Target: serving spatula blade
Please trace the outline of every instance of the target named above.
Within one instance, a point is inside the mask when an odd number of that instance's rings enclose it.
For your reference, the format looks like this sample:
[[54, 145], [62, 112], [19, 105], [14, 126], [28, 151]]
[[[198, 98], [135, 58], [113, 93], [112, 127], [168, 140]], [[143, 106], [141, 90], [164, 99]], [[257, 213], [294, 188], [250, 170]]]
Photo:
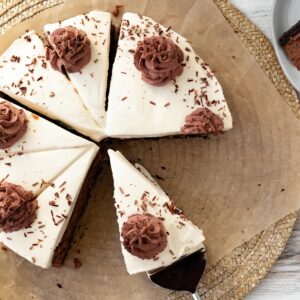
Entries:
[[204, 272], [206, 264], [206, 253], [204, 248], [203, 248], [185, 257], [166, 267], [154, 272], [147, 273], [150, 280], [154, 283], [161, 287], [171, 290], [178, 291], [185, 291], [189, 292], [193, 295], [194, 299], [201, 299], [197, 291], [197, 286]]

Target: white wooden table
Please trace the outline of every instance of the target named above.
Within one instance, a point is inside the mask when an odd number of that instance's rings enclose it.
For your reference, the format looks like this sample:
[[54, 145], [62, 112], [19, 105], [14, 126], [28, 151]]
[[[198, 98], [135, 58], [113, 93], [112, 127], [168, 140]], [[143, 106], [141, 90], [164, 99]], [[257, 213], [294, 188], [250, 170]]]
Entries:
[[[292, 235], [283, 254], [267, 276], [254, 290], [250, 295], [246, 297], [246, 300], [300, 300], [300, 212], [298, 218], [298, 219]], [[270, 40], [272, 43], [271, 36], [271, 9], [273, 0], [229, 0], [261, 29]]]

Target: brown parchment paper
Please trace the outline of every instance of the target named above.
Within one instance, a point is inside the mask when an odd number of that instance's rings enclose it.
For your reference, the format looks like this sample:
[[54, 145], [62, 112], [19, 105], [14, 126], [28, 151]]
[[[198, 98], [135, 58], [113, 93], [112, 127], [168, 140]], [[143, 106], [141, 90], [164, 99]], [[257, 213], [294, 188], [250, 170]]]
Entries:
[[[60, 20], [94, 9], [112, 11], [116, 4], [124, 5], [122, 11], [132, 11], [144, 14], [172, 28], [188, 38], [199, 55], [211, 65], [222, 85], [234, 119], [234, 129], [226, 134], [204, 140], [200, 138], [118, 141], [113, 141], [110, 147], [120, 150], [131, 160], [139, 160], [152, 174], [160, 176], [159, 183], [194, 222], [203, 228], [206, 238], [209, 263], [214, 264], [233, 249], [282, 217], [300, 207], [300, 124], [257, 63], [244, 47], [211, 0], [152, 0], [104, 1], [72, 0], [63, 5], [46, 11], [25, 22], [19, 24], [5, 35], [0, 37], [0, 54], [4, 51], [12, 41], [27, 29], [34, 29], [41, 33], [43, 24]], [[120, 248], [115, 212], [112, 199], [113, 189], [111, 174], [108, 163], [104, 163], [104, 170], [99, 177], [91, 193], [90, 203], [84, 215], [73, 246], [64, 267], [57, 269], [41, 270], [9, 251], [0, 251], [0, 299], [152, 299], [159, 299], [166, 296], [167, 292], [151, 284], [144, 274], [130, 276], [126, 274]], [[82, 267], [75, 270], [73, 262], [75, 256], [82, 262]]]

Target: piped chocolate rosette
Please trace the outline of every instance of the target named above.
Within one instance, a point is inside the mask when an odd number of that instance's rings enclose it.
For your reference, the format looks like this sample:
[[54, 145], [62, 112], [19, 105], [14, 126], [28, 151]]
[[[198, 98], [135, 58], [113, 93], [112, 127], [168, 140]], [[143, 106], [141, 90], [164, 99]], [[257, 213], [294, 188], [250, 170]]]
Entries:
[[217, 134], [223, 132], [224, 126], [223, 119], [222, 121], [221, 117], [213, 113], [213, 112], [206, 108], [199, 108], [186, 117], [184, 126], [180, 129], [183, 134]]
[[166, 248], [167, 242], [167, 235], [163, 224], [160, 219], [148, 213], [142, 214], [136, 214], [129, 217], [127, 221], [123, 225], [121, 232], [124, 247], [129, 253], [142, 259], [153, 259], [161, 252]]
[[[0, 228], [5, 232], [10, 232], [17, 231], [23, 228], [30, 226], [36, 218], [37, 201], [34, 197], [31, 191], [27, 191], [21, 186], [2, 180], [0, 183]], [[27, 120], [24, 111], [15, 107], [7, 101], [0, 102], [0, 149], [6, 149], [14, 145], [25, 133], [27, 129]]]
[[27, 123], [26, 116], [23, 110], [17, 108], [12, 105], [6, 101], [2, 101], [4, 102], [0, 102], [0, 149], [6, 149], [14, 145], [25, 133], [27, 129]]
[[[134, 55], [134, 65], [142, 74], [142, 80], [154, 86], [162, 86], [174, 79], [182, 74], [184, 66], [183, 62], [184, 60], [184, 56], [183, 52], [178, 45], [177, 45], [169, 38], [162, 36], [155, 36], [151, 37], [147, 37], [139, 43]], [[192, 135], [199, 134], [203, 135], [208, 134], [217, 134], [223, 131], [224, 127], [224, 123], [220, 116], [217, 115], [207, 108], [198, 108], [185, 118], [185, 123], [181, 129], [181, 133]]]
[[134, 64], [137, 69], [142, 73], [142, 79], [149, 84], [156, 86], [161, 86], [181, 75], [183, 71], [183, 65], [182, 65], [184, 57], [182, 50], [169, 38], [162, 36], [154, 36], [152, 37], [148, 37], [139, 43], [134, 55]]
[[50, 61], [52, 68], [61, 72], [64, 73], [64, 71], [71, 73], [79, 72], [91, 59], [91, 43], [86, 34], [83, 30], [80, 30], [72, 26], [68, 26], [54, 30], [49, 37], [49, 44], [46, 48], [46, 58]]
[[24, 228], [28, 227], [34, 222], [37, 217], [36, 212], [37, 206], [37, 201], [34, 197], [32, 191], [26, 191], [22, 186], [13, 184], [5, 181], [0, 183], [0, 228], [5, 232], [10, 232], [17, 231]]

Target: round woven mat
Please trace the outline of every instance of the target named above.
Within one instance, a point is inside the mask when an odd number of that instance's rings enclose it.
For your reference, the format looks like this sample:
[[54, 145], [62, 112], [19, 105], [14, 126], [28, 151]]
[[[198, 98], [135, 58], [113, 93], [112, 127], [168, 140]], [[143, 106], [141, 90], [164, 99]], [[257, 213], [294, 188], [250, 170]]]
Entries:
[[[291, 233], [297, 217], [297, 213], [292, 213], [282, 219], [247, 242], [237, 248], [231, 253], [224, 258], [215, 266], [209, 268], [206, 272], [199, 286], [199, 291], [203, 299], [241, 299], [255, 287], [262, 278], [263, 278], [282, 252]], [[294, 90], [287, 80], [280, 67], [272, 47], [264, 35], [243, 15], [237, 10], [229, 4], [228, 0], [213, 0], [219, 9], [252, 55], [254, 56], [284, 99], [286, 100], [297, 117], [300, 118], [300, 107], [296, 94]], [[29, 18], [46, 9], [57, 5], [65, 1], [63, 0], [6, 0], [0, 1], [0, 34], [4, 33], [9, 28], [25, 19]], [[170, 293], [169, 299], [190, 299], [189, 295], [185, 293]]]

